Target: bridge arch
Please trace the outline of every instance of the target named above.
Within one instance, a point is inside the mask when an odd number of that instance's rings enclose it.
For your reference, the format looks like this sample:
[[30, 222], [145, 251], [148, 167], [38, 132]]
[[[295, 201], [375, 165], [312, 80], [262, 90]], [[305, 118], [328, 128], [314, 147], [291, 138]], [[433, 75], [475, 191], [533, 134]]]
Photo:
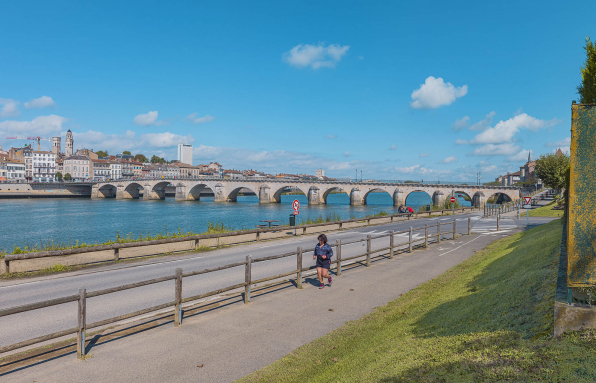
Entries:
[[[463, 197], [462, 197], [466, 202], [470, 202], [470, 205], [473, 206], [472, 196], [467, 192], [461, 190], [457, 190], [457, 188], [454, 193], [457, 198], [459, 203], [462, 204], [460, 200], [459, 202], [459, 195], [463, 195]], [[467, 206], [467, 204], [464, 204], [462, 205]]]
[[271, 202], [280, 203], [281, 203], [281, 195], [288, 189], [286, 188], [291, 188], [300, 192], [306, 196], [307, 198], [308, 196], [308, 191], [305, 192], [300, 186], [294, 185], [284, 185], [282, 186], [274, 186], [278, 189], [271, 195]]
[[124, 194], [123, 198], [135, 199], [139, 199], [140, 195], [140, 190], [143, 190], [143, 194], [145, 194], [145, 188], [140, 184], [136, 182], [133, 182], [129, 184], [124, 188]]
[[188, 191], [186, 196], [186, 200], [195, 201], [199, 201], [200, 199], [200, 194], [207, 189], [212, 190], [209, 185], [201, 183], [200, 183], [191, 187]]
[[[393, 197], [391, 193], [385, 189], [379, 188], [371, 188], [364, 194], [363, 198], [363, 202], [364, 206], [369, 204], [368, 198], [371, 193], [382, 193], [387, 194], [388, 200], [387, 198], [388, 204], [394, 205], [393, 204]], [[380, 205], [384, 205], [386, 204], [382, 204]]]
[[260, 195], [260, 190], [263, 186], [262, 187], [256, 190], [252, 190], [255, 188], [251, 185], [250, 184], [241, 186], [234, 188], [227, 193], [225, 200], [227, 202], [237, 202], [237, 197], [239, 192], [243, 189], [248, 189], [252, 191], [259, 199]]
[[499, 192], [495, 192], [487, 199], [487, 203], [491, 203], [500, 204], [510, 202], [512, 201], [512, 199], [507, 193]]
[[[426, 190], [420, 189], [416, 189], [411, 191], [405, 196], [404, 201], [405, 206], [410, 206], [417, 210], [420, 206], [433, 205], [433, 199], [431, 194]], [[417, 196], [419, 196], [416, 201], [413, 199]]]
[[328, 198], [331, 193], [335, 194], [339, 192], [341, 194], [345, 194], [348, 198], [348, 205], [349, 203], [350, 192], [340, 187], [329, 187], [323, 192], [323, 196], [322, 197], [325, 204], [329, 203], [328, 202]]
[[98, 193], [101, 194], [100, 198], [116, 198], [117, 193], [117, 189], [116, 185], [110, 184], [105, 184], [98, 188]]

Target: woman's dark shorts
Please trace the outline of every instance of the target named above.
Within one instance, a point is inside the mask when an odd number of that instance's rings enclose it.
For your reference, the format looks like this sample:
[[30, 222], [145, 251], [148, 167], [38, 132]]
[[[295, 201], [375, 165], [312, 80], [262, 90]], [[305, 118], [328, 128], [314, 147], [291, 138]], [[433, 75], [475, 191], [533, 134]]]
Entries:
[[316, 266], [317, 267], [324, 268], [329, 270], [330, 268], [331, 261], [329, 260], [319, 260], [317, 257]]

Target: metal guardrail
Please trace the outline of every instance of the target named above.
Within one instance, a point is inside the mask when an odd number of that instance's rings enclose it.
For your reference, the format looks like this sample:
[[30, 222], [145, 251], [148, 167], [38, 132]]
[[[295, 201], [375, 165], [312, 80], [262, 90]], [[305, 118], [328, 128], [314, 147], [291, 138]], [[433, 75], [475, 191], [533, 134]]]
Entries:
[[[443, 216], [445, 212], [451, 213], [453, 209], [442, 209], [440, 210], [432, 210], [420, 212], [360, 218], [303, 225], [253, 229], [227, 233], [207, 234], [183, 237], [178, 237], [156, 240], [142, 241], [83, 247], [69, 249], [5, 255], [3, 260], [5, 264], [5, 272], [10, 273], [10, 262], [13, 261], [80, 254], [103, 251], [113, 251], [114, 261], [119, 261], [120, 257], [120, 249], [184, 242], [191, 241], [195, 241], [194, 248], [198, 246], [200, 240], [217, 239], [218, 244], [221, 238], [255, 234], [255, 241], [260, 241], [261, 234], [279, 231], [283, 229], [303, 229], [302, 234], [306, 234], [307, 229], [312, 228], [333, 225], [339, 225], [339, 230], [343, 229], [344, 224], [367, 221], [367, 225], [371, 225], [371, 220], [377, 220], [389, 218], [391, 223], [396, 218], [404, 217], [417, 219], [419, 215], [429, 214], [428, 216], [439, 213]], [[473, 211], [475, 207], [464, 207], [453, 210], [457, 212]]]
[[[176, 269], [176, 274], [120, 286], [88, 292], [84, 289], [80, 289], [78, 293], [58, 298], [0, 310], [0, 317], [7, 316], [72, 302], [78, 301], [78, 308], [77, 312], [78, 326], [6, 346], [0, 348], [0, 354], [72, 334], [77, 334], [77, 358], [85, 357], [85, 339], [87, 330], [118, 322], [122, 320], [135, 317], [167, 308], [174, 307], [174, 327], [182, 325], [183, 311], [183, 304], [244, 287], [244, 303], [251, 302], [251, 285], [285, 277], [291, 275], [296, 275], [297, 288], [302, 289], [303, 272], [315, 267], [304, 267], [302, 257], [304, 253], [313, 252], [314, 248], [304, 249], [298, 246], [297, 251], [263, 258], [252, 259], [250, 255], [246, 256], [246, 260], [214, 268], [184, 273], [182, 269]], [[390, 243], [388, 247], [372, 250], [372, 238], [369, 234], [366, 239], [341, 243], [341, 239], [331, 246], [336, 248], [337, 259], [330, 263], [336, 267], [336, 276], [341, 276], [342, 262], [365, 257], [366, 267], [370, 266], [371, 258], [379, 258], [388, 255], [392, 260], [396, 251], [405, 246], [402, 251], [412, 253], [414, 245], [425, 248], [429, 247], [429, 239], [436, 238], [436, 243], [440, 244], [441, 240], [446, 240], [442, 236], [451, 235], [451, 239], [456, 239], [457, 225], [455, 218], [452, 222], [438, 223], [408, 230], [375, 236], [376, 239], [389, 237]], [[165, 282], [175, 279], [175, 300], [141, 310], [88, 324], [86, 315], [87, 299], [153, 284]], [[215, 272], [241, 266], [245, 266], [245, 282], [193, 296], [182, 298], [182, 288], [183, 278]], [[252, 271], [251, 267], [253, 263], [268, 261], [292, 256], [297, 256], [297, 265], [296, 269], [284, 273], [252, 281]], [[342, 258], [342, 246], [365, 241], [367, 243], [366, 252], [350, 257]], [[396, 235], [409, 233], [407, 242], [396, 244], [394, 240]], [[413, 238], [413, 232], [424, 230], [424, 238]], [[452, 225], [452, 231], [441, 232], [441, 225]], [[471, 235], [471, 218], [468, 218], [468, 235]], [[436, 234], [429, 234], [429, 228], [437, 227]]]

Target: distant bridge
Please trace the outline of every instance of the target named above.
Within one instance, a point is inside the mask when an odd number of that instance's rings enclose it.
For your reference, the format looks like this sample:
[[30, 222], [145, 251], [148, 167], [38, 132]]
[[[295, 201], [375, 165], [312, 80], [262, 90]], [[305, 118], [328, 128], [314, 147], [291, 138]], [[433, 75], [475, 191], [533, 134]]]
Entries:
[[303, 192], [307, 196], [309, 205], [326, 204], [328, 196], [333, 191], [346, 193], [349, 197], [351, 205], [365, 205], [370, 192], [387, 192], [393, 199], [393, 204], [397, 206], [404, 204], [408, 195], [413, 192], [426, 192], [432, 199], [434, 204], [443, 205], [447, 197], [454, 191], [461, 194], [466, 194], [471, 200], [474, 206], [479, 207], [483, 206], [487, 199], [495, 195], [506, 202], [520, 199], [520, 189], [516, 187], [490, 186], [480, 185], [466, 185], [399, 183], [376, 181], [367, 182], [306, 180], [300, 181], [270, 179], [258, 180], [226, 179], [213, 179], [194, 179], [122, 180], [107, 182], [98, 182], [92, 186], [91, 198], [98, 198], [135, 199], [143, 192], [143, 198], [148, 200], [165, 199], [165, 187], [170, 185], [176, 188], [175, 199], [183, 201], [192, 200], [199, 200], [201, 191], [208, 189], [213, 190], [215, 202], [235, 202], [240, 191], [245, 188], [253, 191], [259, 199], [259, 203], [281, 203], [281, 194], [290, 189]]

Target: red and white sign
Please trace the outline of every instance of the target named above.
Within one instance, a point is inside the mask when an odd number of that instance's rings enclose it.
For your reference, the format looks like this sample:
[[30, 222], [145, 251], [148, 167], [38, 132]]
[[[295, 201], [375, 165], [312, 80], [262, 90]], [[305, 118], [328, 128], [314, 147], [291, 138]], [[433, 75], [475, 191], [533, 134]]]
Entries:
[[532, 204], [531, 203], [531, 199], [533, 198], [529, 197], [524, 197], [525, 203], [528, 205]]
[[456, 201], [456, 197], [451, 196], [453, 197], [450, 198], [450, 202], [453, 203], [457, 202]]
[[294, 215], [298, 215], [299, 214], [299, 210], [300, 204], [298, 200], [294, 200], [292, 205], [294, 210]]

